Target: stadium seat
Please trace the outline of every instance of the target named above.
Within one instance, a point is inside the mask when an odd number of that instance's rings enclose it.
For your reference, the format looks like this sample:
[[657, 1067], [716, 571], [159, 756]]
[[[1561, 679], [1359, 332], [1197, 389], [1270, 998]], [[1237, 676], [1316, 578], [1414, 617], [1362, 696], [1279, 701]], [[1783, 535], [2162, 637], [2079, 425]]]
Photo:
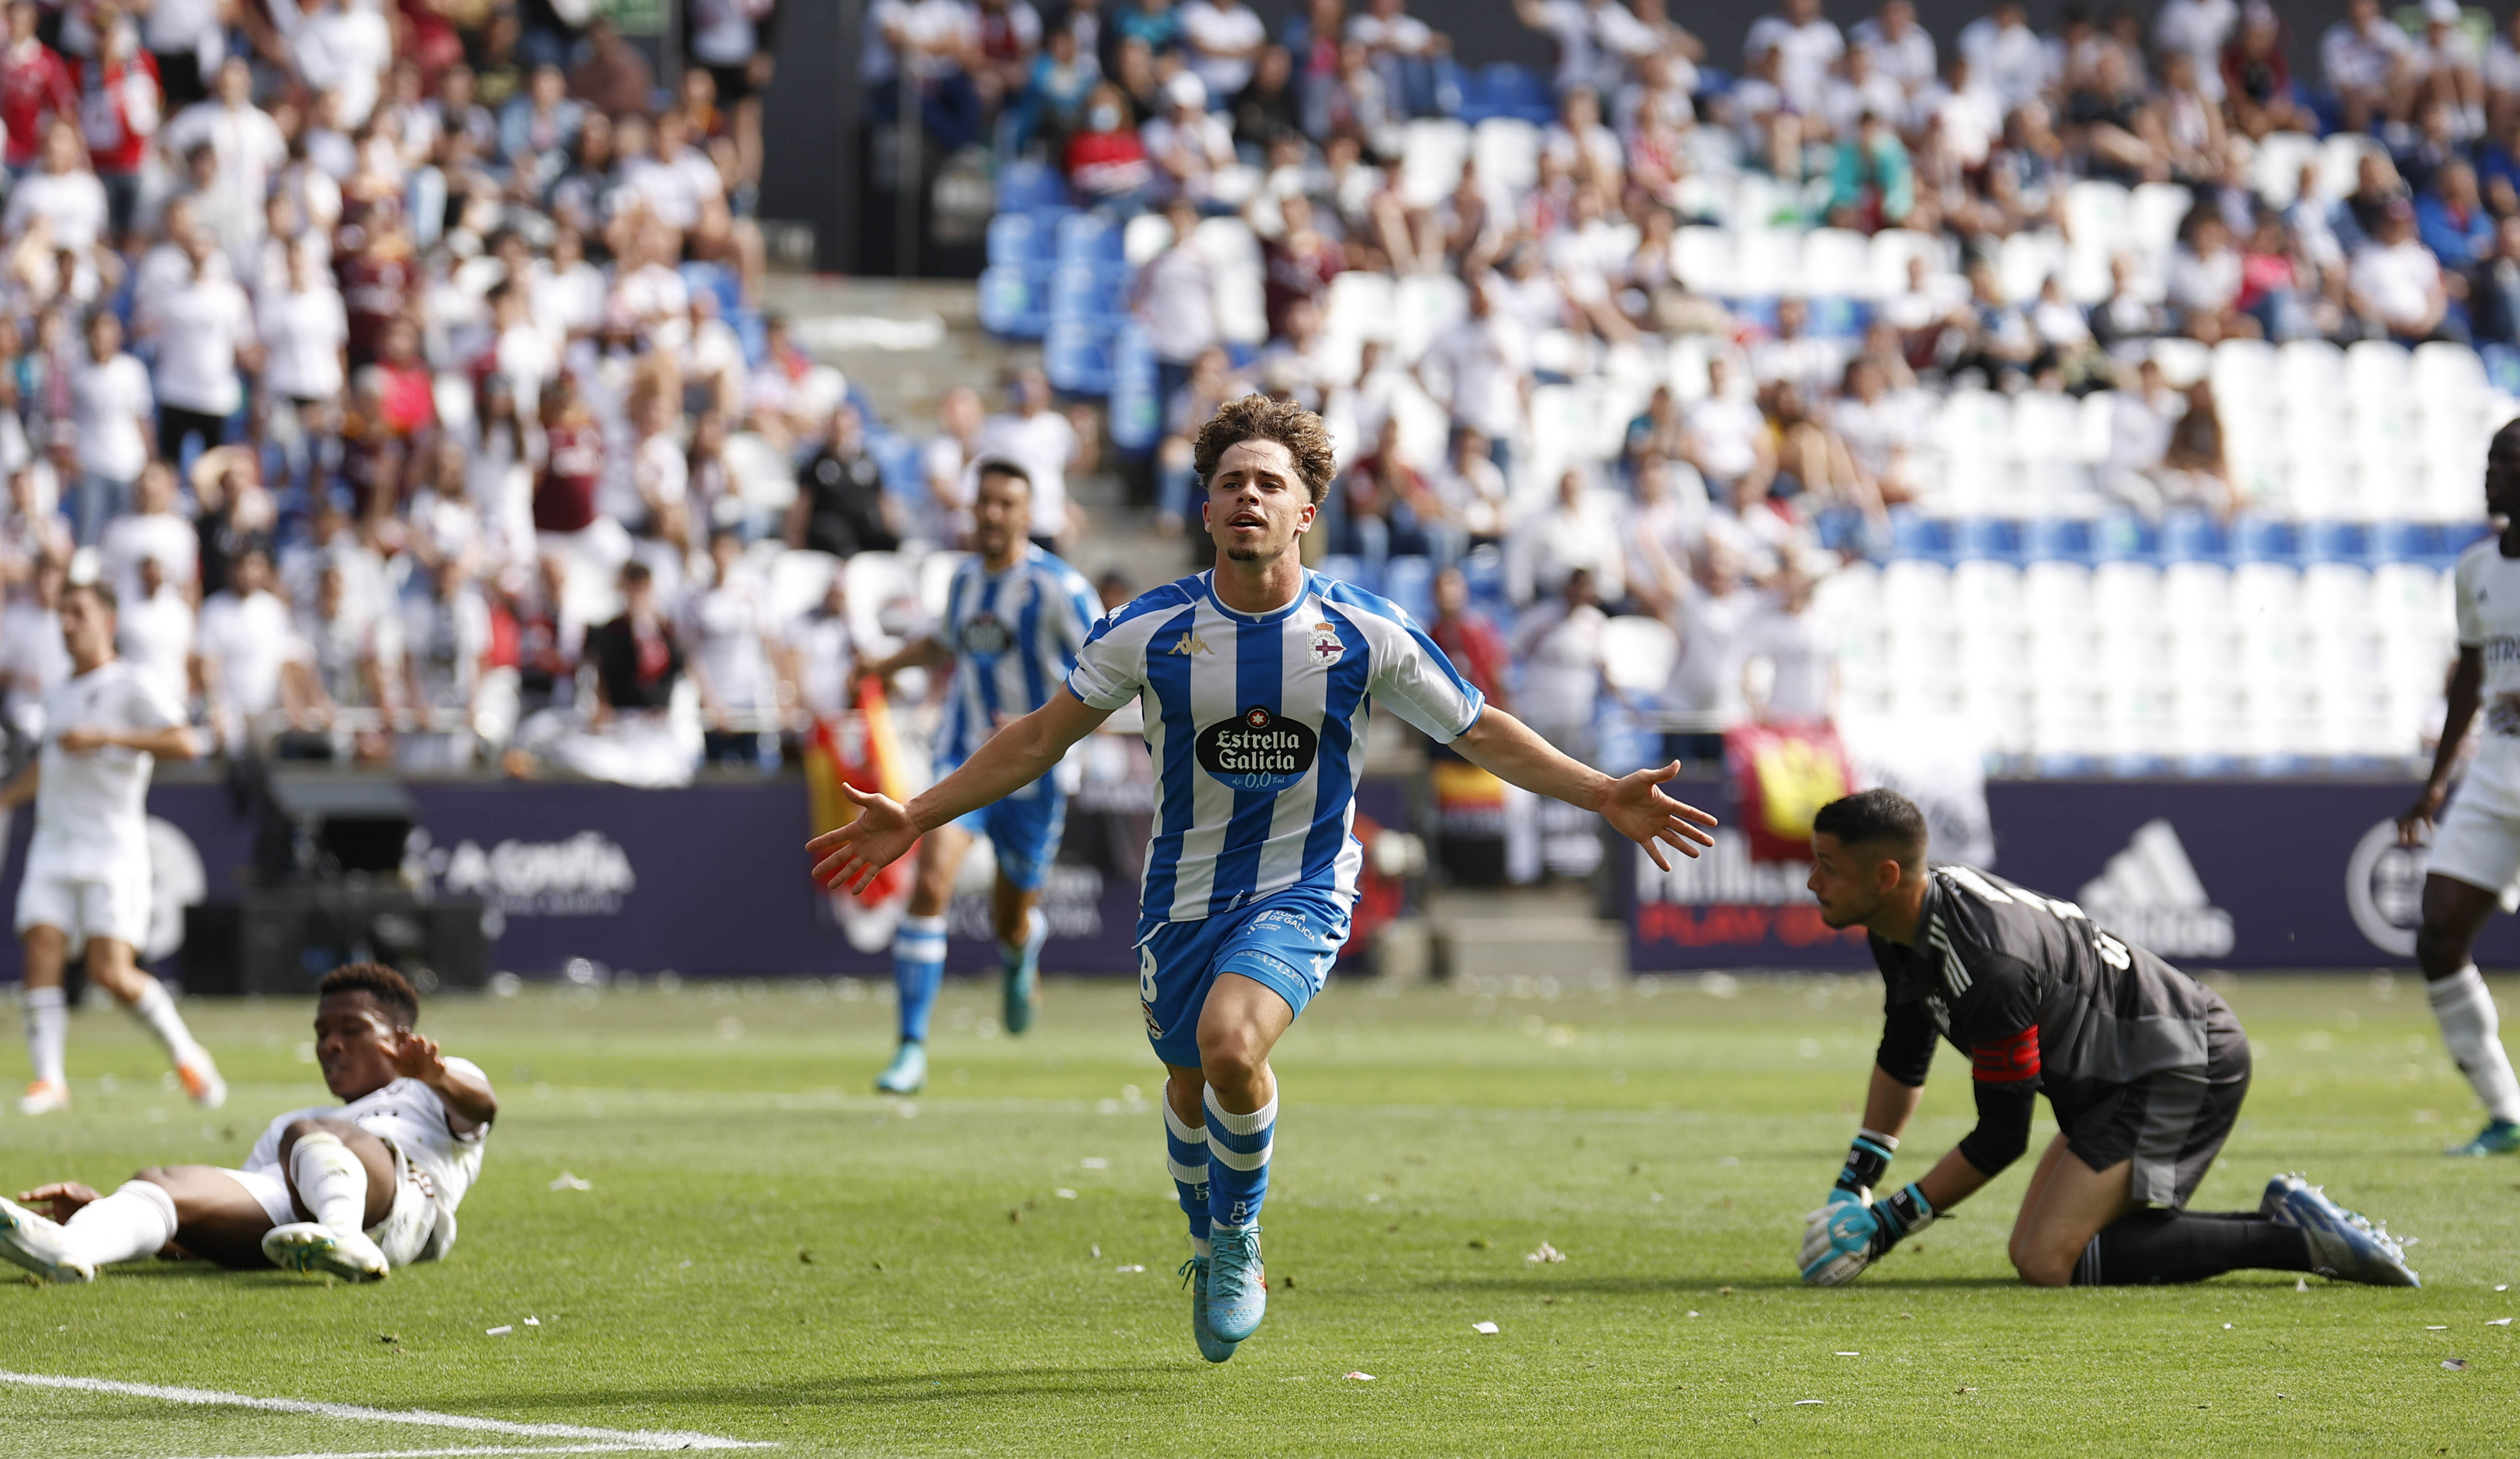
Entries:
[[2231, 556], [2234, 564], [2274, 564], [2290, 568], [2298, 565], [2301, 557], [2298, 526], [2295, 523], [2259, 516], [2244, 516], [2237, 520], [2231, 538]]
[[1548, 84], [1537, 70], [1508, 63], [1492, 63], [1479, 71], [1491, 114], [1515, 116], [1539, 125], [1554, 119], [1555, 112]]
[[2164, 563], [2196, 562], [2222, 563], [2228, 560], [2230, 550], [2229, 533], [2216, 519], [2201, 511], [2185, 510], [2169, 514], [2164, 520], [2161, 538], [2161, 555]]
[[1804, 237], [1801, 257], [1801, 292], [1812, 298], [1871, 299], [1879, 297], [1871, 271], [1868, 240], [1864, 235], [1848, 230], [1824, 228], [1813, 231]]
[[2288, 207], [2298, 197], [2302, 167], [2319, 161], [2319, 139], [2305, 133], [2273, 132], [2260, 140], [2250, 168], [2253, 189], [2271, 207]]
[[1107, 335], [1086, 324], [1069, 321], [1053, 322], [1046, 332], [1044, 350], [1044, 370], [1053, 386], [1061, 392], [1106, 397], [1112, 388], [1113, 374]]
[[1734, 236], [1731, 293], [1744, 299], [1766, 300], [1799, 292], [1802, 275], [1800, 262], [1803, 235], [1799, 229], [1753, 227], [1737, 229]]
[[1471, 129], [1454, 118], [1420, 118], [1407, 122], [1397, 186], [1402, 201], [1411, 207], [1433, 207], [1458, 185], [1462, 163], [1471, 157]]
[[1119, 256], [1133, 267], [1142, 267], [1172, 245], [1174, 234], [1169, 222], [1161, 213], [1146, 212], [1131, 218], [1121, 232]]
[[1604, 625], [1600, 645], [1604, 678], [1614, 690], [1634, 701], [1659, 697], [1668, 686], [1680, 650], [1679, 637], [1671, 627], [1656, 618], [1635, 615], [1612, 616]]
[[1924, 258], [1930, 276], [1951, 273], [1951, 255], [1941, 238], [1912, 230], [1886, 229], [1873, 235], [1870, 244], [1870, 268], [1874, 297], [1891, 297], [1907, 292], [1910, 259]]
[[1467, 315], [1467, 290], [1461, 280], [1450, 275], [1417, 274], [1397, 282], [1394, 298], [1392, 343], [1399, 362], [1414, 365], [1420, 359], [1434, 338]]
[[2374, 555], [2371, 530], [2360, 522], [2330, 520], [2305, 524], [2300, 533], [2301, 559], [2306, 564], [2339, 564], [2360, 567], [2368, 566]]
[[2025, 230], [2004, 238], [1998, 255], [1999, 277], [2007, 299], [2023, 305], [2037, 298], [2047, 280], [2053, 275], [2061, 280], [2067, 271], [2067, 250], [2062, 236], [2052, 230]]
[[1158, 364], [1151, 344], [1142, 325], [1127, 319], [1115, 333], [1110, 356], [1112, 379], [1108, 407], [1110, 438], [1114, 446], [1125, 453], [1139, 456], [1152, 449], [1161, 436], [1165, 402], [1158, 399]]
[[2032, 519], [2024, 527], [2024, 557], [2031, 563], [2049, 562], [2089, 565], [2092, 557], [2092, 524], [2089, 521], [2067, 518]]
[[1891, 513], [1893, 562], [1920, 560], [1940, 565], [1950, 561], [1952, 552], [1950, 524], [1948, 521], [1929, 517], [1910, 509], [1894, 509]]
[[1000, 215], [1020, 211], [1036, 211], [1066, 207], [1070, 201], [1065, 181], [1055, 168], [1039, 162], [1020, 160], [1007, 164], [998, 174], [996, 206]]
[[1364, 270], [1348, 270], [1335, 275], [1329, 283], [1323, 312], [1326, 332], [1332, 336], [1390, 342], [1395, 333], [1396, 288], [1391, 275]]
[[2323, 197], [2341, 200], [2355, 190], [2362, 159], [2367, 155], [2388, 158], [2387, 148], [2377, 138], [2362, 133], [2340, 131], [2327, 136], [2319, 145], [2319, 184]]
[[892, 552], [861, 551], [846, 559], [841, 569], [845, 578], [849, 619], [863, 643], [897, 644], [914, 631], [922, 618], [917, 578], [900, 557]]
[[1050, 261], [1050, 230], [1041, 227], [1032, 213], [1002, 211], [991, 219], [987, 232], [986, 254], [989, 265], [995, 267], [1015, 266]]
[[[1124, 233], [1107, 216], [1094, 212], [1075, 212], [1062, 217], [1056, 226], [1053, 259], [1059, 264], [1118, 262], [1123, 256]], [[1164, 225], [1168, 243], [1169, 225]]]
[[1733, 266], [1735, 255], [1734, 234], [1725, 228], [1690, 226], [1675, 230], [1672, 247], [1672, 269], [1684, 286], [1696, 293], [1728, 298], [1738, 294]]
[[1384, 565], [1381, 594], [1406, 612], [1421, 625], [1432, 621], [1435, 616], [1433, 593], [1434, 563], [1426, 557], [1414, 555], [1392, 557]]
[[930, 619], [942, 621], [948, 613], [951, 582], [954, 574], [970, 554], [947, 549], [940, 549], [929, 553], [920, 562], [917, 572], [917, 596], [922, 610]]
[[[1522, 117], [1498, 115], [1476, 123], [1471, 152], [1480, 179], [1487, 187], [1525, 192], [1536, 183], [1542, 139], [1539, 126]], [[1458, 183], [1458, 171], [1446, 185], [1447, 193]]]
[[1375, 589], [1375, 575], [1372, 572], [1371, 565], [1362, 558], [1346, 554], [1329, 554], [1322, 558], [1317, 570], [1328, 577], [1371, 591]]
[[789, 622], [816, 607], [826, 596], [830, 582], [841, 570], [841, 560], [830, 554], [806, 549], [782, 550], [771, 562], [767, 579], [770, 610], [777, 621]]
[[1115, 266], [1070, 262], [1056, 266], [1051, 275], [1048, 308], [1050, 319], [1082, 322], [1106, 330], [1114, 329], [1127, 312], [1127, 284]]

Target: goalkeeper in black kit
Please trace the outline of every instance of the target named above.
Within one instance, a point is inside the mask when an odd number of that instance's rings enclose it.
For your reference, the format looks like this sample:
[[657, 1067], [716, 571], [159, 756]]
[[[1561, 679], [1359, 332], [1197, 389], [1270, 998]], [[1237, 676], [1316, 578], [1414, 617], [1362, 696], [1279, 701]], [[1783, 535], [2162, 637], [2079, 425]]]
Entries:
[[[2190, 1212], [2185, 1206], [2232, 1129], [2250, 1078], [2250, 1049], [2235, 1016], [2218, 995], [2163, 960], [2101, 930], [2078, 907], [1961, 865], [1926, 865], [1926, 828], [1917, 807], [1894, 791], [1872, 790], [1829, 803], [1814, 819], [1814, 867], [1808, 885], [1830, 928], [1864, 927], [1886, 988], [1886, 1019], [1861, 1128], [1827, 1203], [1809, 1215], [1800, 1262], [1806, 1282], [1841, 1285], [2008, 1167], [2028, 1147], [2037, 1093], [2046, 1092], [2061, 1130], [2041, 1157], [2011, 1233], [2008, 1256], [2024, 1282], [2040, 1286], [2185, 1283], [2243, 1268], [2305, 1271], [2376, 1286], [2419, 1286], [2397, 1242], [2295, 1174], [2275, 1176], [2256, 1212]], [[1873, 1200], [1917, 1103], [1940, 1037], [1970, 1057], [1979, 1123], [1918, 1180]]]

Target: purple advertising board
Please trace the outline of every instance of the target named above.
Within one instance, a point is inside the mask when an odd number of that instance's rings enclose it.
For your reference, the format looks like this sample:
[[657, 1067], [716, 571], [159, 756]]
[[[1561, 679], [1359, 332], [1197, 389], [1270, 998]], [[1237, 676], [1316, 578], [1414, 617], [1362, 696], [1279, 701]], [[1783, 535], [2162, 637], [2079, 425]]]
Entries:
[[[649, 791], [579, 782], [412, 781], [405, 784], [417, 810], [403, 862], [403, 880], [424, 895], [480, 899], [492, 969], [530, 978], [556, 976], [579, 959], [608, 972], [689, 977], [890, 977], [890, 922], [816, 889], [802, 848], [810, 833], [804, 782], [787, 778]], [[156, 911], [148, 955], [162, 972], [176, 967], [186, 904], [236, 898], [255, 829], [222, 782], [167, 778], [149, 794]], [[1052, 928], [1042, 960], [1045, 973], [1133, 974], [1143, 819], [1070, 807], [1069, 844], [1081, 843], [1080, 817], [1111, 814], [1100, 843], [1124, 846], [1120, 868], [1062, 861], [1050, 873], [1042, 903]], [[996, 970], [980, 863], [968, 866], [951, 912], [948, 970], [964, 974]], [[0, 907], [14, 907], [32, 817], [17, 814], [0, 843]], [[1404, 817], [1402, 787], [1375, 779], [1359, 788], [1360, 811], [1389, 825]], [[0, 983], [19, 979], [19, 949], [14, 937], [0, 943]]]
[[[2390, 781], [2049, 781], [1990, 782], [1986, 793], [1998, 847], [1991, 869], [2046, 894], [2076, 901], [2102, 925], [2182, 966], [2239, 969], [2365, 969], [2409, 965], [2425, 853], [2396, 846], [2393, 820], [2412, 798], [2412, 786]], [[1709, 853], [1663, 873], [1641, 854], [1631, 856], [1626, 886], [1632, 968], [1639, 972], [1709, 969], [1858, 969], [1871, 966], [1861, 933], [1834, 933], [1822, 925], [1804, 886], [1807, 864], [1753, 864], [1741, 834], [1727, 829]], [[2497, 918], [2478, 942], [2478, 961], [2490, 967], [2520, 967], [2520, 920]], [[1673, 792], [1727, 818], [1733, 808], [1727, 783], [1692, 780]]]

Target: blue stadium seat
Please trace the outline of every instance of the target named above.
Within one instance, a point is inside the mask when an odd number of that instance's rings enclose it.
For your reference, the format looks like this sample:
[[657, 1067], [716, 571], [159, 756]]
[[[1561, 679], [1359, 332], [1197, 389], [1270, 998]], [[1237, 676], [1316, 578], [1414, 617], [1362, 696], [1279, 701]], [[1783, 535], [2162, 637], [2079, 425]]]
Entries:
[[1125, 265], [1094, 264], [1070, 262], [1056, 266], [1051, 273], [1048, 299], [1048, 311], [1054, 319], [1080, 319], [1114, 329], [1126, 312]]
[[1487, 114], [1514, 116], [1545, 126], [1555, 118], [1555, 109], [1548, 84], [1536, 70], [1509, 63], [1493, 63], [1481, 69], [1480, 78]]
[[1953, 525], [1953, 556], [1956, 561], [1986, 560], [2017, 564], [2024, 558], [2022, 523], [2002, 519], [1971, 518], [1959, 520]]
[[1371, 566], [1363, 559], [1349, 554], [1330, 554], [1323, 558], [1318, 569], [1324, 575], [1371, 591], [1374, 590]]
[[2497, 389], [2506, 393], [2520, 393], [2520, 351], [2503, 344], [2486, 344], [2480, 351], [2488, 382]]
[[873, 430], [867, 436], [868, 449], [880, 466], [884, 488], [888, 494], [916, 503], [924, 497], [920, 442], [906, 435], [889, 430]]
[[2196, 510], [2172, 513], [2163, 525], [2160, 554], [2165, 562], [2227, 562], [2230, 552], [2229, 534], [2212, 516]]
[[2442, 524], [2436, 528], [2440, 545], [2435, 565], [2445, 570], [2453, 565], [2457, 557], [2470, 545], [2493, 535], [2493, 528], [2487, 522], [2479, 522]]
[[1461, 566], [1472, 602], [1484, 612], [1497, 616], [1509, 611], [1509, 597], [1502, 551], [1492, 543], [1472, 549], [1463, 559]]
[[996, 336], [1039, 340], [1049, 330], [1050, 314], [1039, 265], [993, 265], [982, 272], [978, 282], [979, 318], [984, 330]]
[[2098, 562], [2158, 561], [2162, 534], [2157, 526], [2133, 512], [2117, 512], [2104, 517], [2092, 524], [2092, 542], [2093, 559]]
[[1951, 524], [1948, 521], [1927, 517], [1912, 510], [1894, 509], [1891, 514], [1892, 525], [1891, 557], [1949, 563], [1953, 556]]
[[748, 368], [759, 368], [768, 357], [766, 321], [759, 310], [747, 307], [737, 310], [726, 321], [734, 329], [742, 347]]
[[1059, 264], [1118, 262], [1123, 259], [1123, 230], [1106, 217], [1097, 213], [1078, 212], [1063, 216], [1056, 226], [1054, 258]]
[[2269, 562], [2299, 566], [2302, 557], [2299, 530], [2294, 523], [2259, 517], [2242, 517], [2232, 534], [2231, 555], [2234, 562]]
[[1847, 340], [1860, 339], [1869, 324], [1872, 311], [1870, 304], [1859, 299], [1831, 296], [1809, 298], [1810, 326], [1809, 332], [1814, 338]]
[[2379, 524], [2373, 531], [2375, 556], [2381, 562], [2408, 563], [2429, 565], [2439, 557], [2444, 545], [2442, 533], [2429, 524], [2409, 522], [2393, 522]]
[[1065, 393], [1103, 396], [1111, 392], [1113, 376], [1108, 335], [1089, 325], [1072, 321], [1053, 321], [1045, 335], [1044, 369], [1054, 388]]
[[2031, 561], [2058, 561], [2089, 564], [2093, 558], [2092, 524], [2084, 520], [2065, 518], [2042, 518], [2026, 523], [2024, 538], [2025, 555]]
[[1038, 210], [1067, 206], [1070, 201], [1065, 181], [1055, 169], [1041, 162], [1016, 160], [1002, 169], [997, 180], [997, 206], [1001, 213], [1017, 210]]
[[695, 294], [707, 293], [716, 299], [720, 317], [727, 317], [743, 306], [740, 280], [732, 269], [722, 264], [700, 260], [681, 263], [680, 273], [688, 290]]
[[2300, 533], [2302, 558], [2305, 563], [2339, 563], [2368, 567], [2374, 557], [2372, 534], [2368, 526], [2362, 523], [2339, 521], [2321, 521], [2306, 524]]
[[1153, 349], [1143, 328], [1132, 320], [1124, 321], [1114, 337], [1111, 354], [1112, 380], [1108, 410], [1110, 438], [1117, 449], [1134, 456], [1148, 452], [1162, 435], [1163, 402], [1156, 398], [1158, 373]]
[[987, 261], [992, 266], [1015, 266], [1048, 260], [1049, 232], [1032, 213], [1002, 211], [991, 219], [987, 235]]
[[1395, 556], [1384, 565], [1382, 595], [1407, 612], [1422, 625], [1432, 620], [1435, 615], [1432, 587], [1436, 570], [1431, 559], [1421, 556]]

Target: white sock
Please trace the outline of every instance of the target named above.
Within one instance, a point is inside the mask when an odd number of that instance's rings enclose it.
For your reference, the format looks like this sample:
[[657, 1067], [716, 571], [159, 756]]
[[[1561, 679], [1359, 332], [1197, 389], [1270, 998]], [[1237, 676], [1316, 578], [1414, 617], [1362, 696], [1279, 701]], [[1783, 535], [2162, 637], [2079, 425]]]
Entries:
[[179, 1220], [171, 1196], [161, 1187], [135, 1179], [78, 1210], [62, 1228], [62, 1250], [73, 1259], [97, 1266], [155, 1254], [173, 1239]]
[[33, 1077], [38, 1082], [51, 1082], [66, 1087], [65, 1053], [67, 1011], [63, 988], [57, 986], [29, 989], [24, 995], [23, 1020]]
[[301, 1136], [292, 1147], [288, 1167], [301, 1205], [311, 1213], [315, 1221], [336, 1235], [346, 1236], [363, 1232], [369, 1181], [365, 1165], [337, 1135], [321, 1130]]
[[150, 1029], [177, 1065], [195, 1062], [201, 1051], [171, 998], [155, 979], [148, 979], [141, 994], [129, 1007], [130, 1012]]
[[2451, 977], [2429, 982], [2427, 991], [2449, 1051], [2495, 1119], [2520, 1122], [2520, 1083], [2498, 1035], [2498, 1016], [2489, 988], [2472, 963]]

